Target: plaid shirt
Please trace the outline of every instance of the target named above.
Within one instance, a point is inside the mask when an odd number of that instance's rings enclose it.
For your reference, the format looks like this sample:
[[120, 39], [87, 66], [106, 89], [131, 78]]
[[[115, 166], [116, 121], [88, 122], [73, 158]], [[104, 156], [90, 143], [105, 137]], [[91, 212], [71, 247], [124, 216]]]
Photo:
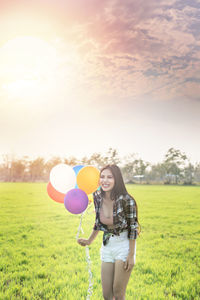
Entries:
[[95, 223], [93, 229], [95, 230], [99, 230], [104, 231], [104, 234], [109, 233], [118, 235], [123, 231], [128, 230], [128, 238], [131, 239], [136, 239], [138, 234], [137, 227], [138, 229], [138, 224], [136, 220], [136, 207], [134, 198], [132, 197], [128, 194], [119, 196], [114, 202], [113, 209], [113, 220], [114, 228], [112, 229], [108, 229], [107, 225], [101, 223], [100, 218], [100, 210], [103, 199], [101, 195], [101, 192], [102, 191], [98, 190], [93, 193], [94, 204], [95, 206], [96, 216]]

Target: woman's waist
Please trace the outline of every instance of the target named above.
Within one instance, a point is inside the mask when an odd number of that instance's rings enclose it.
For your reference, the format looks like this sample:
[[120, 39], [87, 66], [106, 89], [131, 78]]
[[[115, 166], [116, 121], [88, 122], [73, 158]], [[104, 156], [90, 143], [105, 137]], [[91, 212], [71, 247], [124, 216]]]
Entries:
[[112, 242], [120, 242], [120, 243], [124, 241], [128, 241], [128, 231], [126, 230], [124, 230], [118, 233], [104, 232], [103, 238], [103, 242], [104, 246], [108, 243], [109, 239], [112, 245]]
[[104, 231], [104, 235], [114, 236], [119, 237], [123, 237], [124, 235], [124, 237], [128, 235], [128, 230], [126, 229], [122, 229], [119, 231], [118, 232], [115, 228], [113, 229], [106, 229], [108, 230]]
[[116, 235], [118, 235], [123, 232], [127, 232], [126, 231], [128, 232], [128, 226], [124, 224], [122, 225], [124, 226], [119, 226], [119, 224], [115, 224], [112, 226], [107, 226], [107, 228], [106, 228], [108, 232], [110, 232]]
[[105, 233], [110, 233], [116, 235], [118, 235], [123, 232], [128, 232], [128, 226], [125, 224], [122, 225], [124, 226], [119, 226], [119, 224], [114, 224], [109, 226], [104, 224], [100, 222], [100, 228], [99, 230], [103, 231]]

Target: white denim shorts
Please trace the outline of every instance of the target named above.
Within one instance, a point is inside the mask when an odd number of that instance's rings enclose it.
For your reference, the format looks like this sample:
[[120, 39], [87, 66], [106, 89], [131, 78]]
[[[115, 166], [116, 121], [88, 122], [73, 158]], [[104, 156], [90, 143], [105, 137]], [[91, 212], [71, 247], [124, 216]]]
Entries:
[[[121, 260], [125, 262], [127, 258], [129, 251], [129, 246], [128, 231], [121, 232], [119, 236], [115, 235], [111, 235], [107, 244], [104, 247], [103, 242], [100, 251], [101, 260], [104, 262], [110, 262], [114, 263], [117, 260]], [[134, 262], [135, 265], [136, 261], [136, 240], [135, 242]]]

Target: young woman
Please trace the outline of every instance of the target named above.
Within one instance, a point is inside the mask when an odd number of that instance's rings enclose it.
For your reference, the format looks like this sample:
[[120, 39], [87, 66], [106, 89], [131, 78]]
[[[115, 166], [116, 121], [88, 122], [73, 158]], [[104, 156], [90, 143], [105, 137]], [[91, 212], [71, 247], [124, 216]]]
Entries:
[[128, 194], [119, 167], [115, 165], [107, 165], [100, 171], [100, 189], [93, 193], [94, 202], [96, 214], [96, 218], [92, 233], [88, 239], [78, 239], [78, 243], [82, 246], [90, 245], [100, 231], [104, 231], [102, 247], [100, 251], [102, 264], [101, 267], [101, 273], [103, 296], [105, 300], [113, 300], [113, 296], [115, 300], [124, 300], [126, 289], [136, 258], [136, 239], [139, 233], [139, 224], [137, 214], [137, 205], [133, 197]]

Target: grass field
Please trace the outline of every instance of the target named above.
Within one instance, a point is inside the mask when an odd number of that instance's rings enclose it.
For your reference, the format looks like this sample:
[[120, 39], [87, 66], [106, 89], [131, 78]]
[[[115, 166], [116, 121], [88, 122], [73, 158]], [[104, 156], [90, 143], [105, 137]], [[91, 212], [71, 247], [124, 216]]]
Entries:
[[[37, 183], [0, 183], [0, 300], [13, 299], [44, 299], [77, 300], [86, 299], [88, 286], [88, 274], [85, 249], [77, 244], [76, 237], [80, 220], [80, 215], [73, 215], [67, 212], [63, 205], [55, 202], [48, 197], [45, 184]], [[183, 299], [187, 300], [200, 299], [200, 219], [199, 215], [200, 209], [200, 187], [127, 185], [128, 190], [136, 199], [139, 210], [139, 220], [142, 226], [142, 232], [137, 241], [137, 249], [136, 264], [132, 273], [127, 290], [127, 299], [143, 300], [148, 299]], [[100, 263], [99, 251], [102, 240], [102, 233], [100, 233], [94, 243], [89, 247], [92, 264], [93, 282], [93, 292], [91, 300], [102, 300], [100, 273]], [[84, 233], [82, 236], [86, 237], [91, 233], [95, 215], [92, 203], [84, 214], [82, 225]]]

